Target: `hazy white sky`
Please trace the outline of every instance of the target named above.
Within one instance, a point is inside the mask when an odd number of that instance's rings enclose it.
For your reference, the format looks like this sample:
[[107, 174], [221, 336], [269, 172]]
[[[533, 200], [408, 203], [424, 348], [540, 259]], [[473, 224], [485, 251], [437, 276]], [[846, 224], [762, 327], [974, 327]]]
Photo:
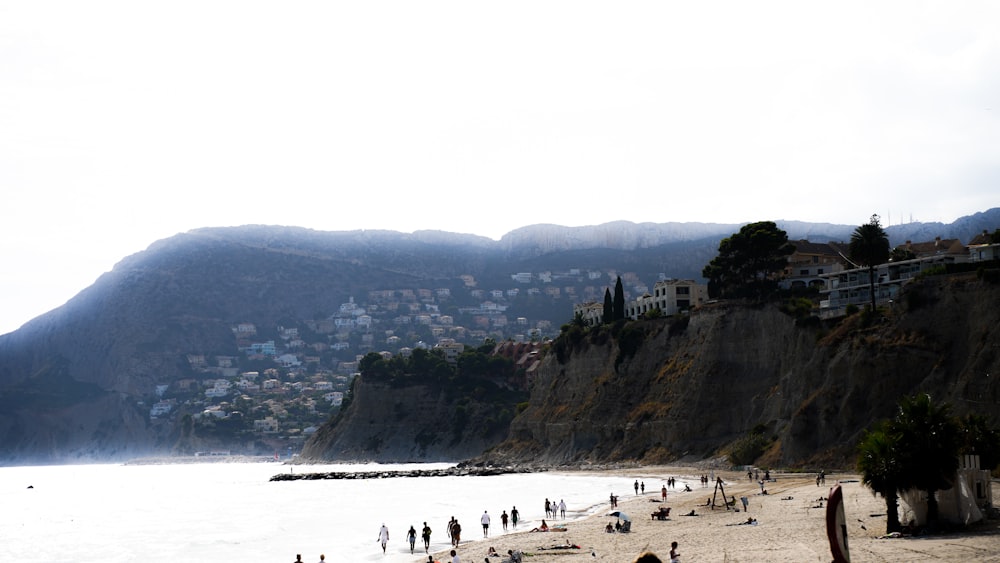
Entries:
[[198, 227], [255, 224], [297, 225], [321, 230], [436, 229], [498, 237], [528, 224], [592, 225], [614, 220], [734, 222], [781, 219], [861, 224], [875, 211], [886, 221], [950, 221], [1000, 204], [1000, 2], [473, 2], [59, 1], [0, 0], [0, 252], [0, 334], [65, 302], [121, 259], [160, 239]]

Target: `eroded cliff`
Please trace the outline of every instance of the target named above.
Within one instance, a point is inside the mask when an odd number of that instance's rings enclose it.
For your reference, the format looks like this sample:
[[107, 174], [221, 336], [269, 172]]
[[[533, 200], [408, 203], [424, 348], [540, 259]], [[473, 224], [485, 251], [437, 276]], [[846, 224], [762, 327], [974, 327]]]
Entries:
[[999, 416], [997, 377], [1000, 373], [1000, 289], [970, 275], [932, 278], [916, 283], [882, 320], [866, 325], [861, 314], [835, 324], [801, 323], [773, 306], [750, 307], [721, 304], [700, 309], [687, 320], [658, 320], [630, 323], [612, 339], [609, 328], [589, 331], [575, 344], [545, 357], [533, 387], [529, 407], [512, 421], [509, 438], [481, 457], [479, 461], [557, 464], [586, 461], [598, 463], [627, 460], [655, 463], [723, 454], [728, 446], [756, 429], [771, 442], [758, 463], [849, 465], [861, 432], [875, 420], [890, 416], [900, 396], [923, 392], [952, 404], [956, 413], [976, 412]]

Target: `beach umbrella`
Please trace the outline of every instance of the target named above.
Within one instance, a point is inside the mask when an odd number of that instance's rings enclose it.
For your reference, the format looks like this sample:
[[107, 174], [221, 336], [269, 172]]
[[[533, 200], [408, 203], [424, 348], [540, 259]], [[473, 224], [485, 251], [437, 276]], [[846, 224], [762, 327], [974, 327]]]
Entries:
[[609, 516], [616, 517], [626, 521], [630, 521], [631, 520], [629, 516], [625, 513], [620, 511], [617, 511], [610, 513]]

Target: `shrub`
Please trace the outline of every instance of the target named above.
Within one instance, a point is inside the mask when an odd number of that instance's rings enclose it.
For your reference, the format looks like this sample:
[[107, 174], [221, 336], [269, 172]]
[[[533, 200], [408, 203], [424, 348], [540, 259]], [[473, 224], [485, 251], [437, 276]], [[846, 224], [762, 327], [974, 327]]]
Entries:
[[731, 446], [728, 455], [728, 459], [731, 465], [752, 465], [756, 459], [762, 455], [769, 442], [765, 437], [763, 433], [753, 431], [735, 441]]

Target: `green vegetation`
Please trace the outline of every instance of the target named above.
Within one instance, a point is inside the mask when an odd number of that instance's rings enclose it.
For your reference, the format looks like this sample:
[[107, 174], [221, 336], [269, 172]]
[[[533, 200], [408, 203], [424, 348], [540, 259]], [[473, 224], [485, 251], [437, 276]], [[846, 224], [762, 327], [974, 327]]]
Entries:
[[815, 306], [812, 300], [802, 297], [793, 297], [784, 301], [779, 308], [782, 312], [798, 320], [804, 319], [811, 316]]
[[892, 262], [899, 262], [907, 260], [911, 260], [917, 258], [916, 254], [909, 249], [904, 247], [897, 247], [892, 248], [887, 261]]
[[619, 275], [616, 280], [612, 305], [613, 307], [612, 321], [617, 321], [625, 319], [625, 299], [622, 281]]
[[615, 361], [616, 370], [623, 361], [634, 356], [642, 344], [646, 336], [646, 332], [643, 326], [633, 323], [626, 323], [620, 330], [617, 335], [619, 353]]
[[889, 421], [883, 421], [874, 428], [865, 432], [859, 445], [857, 467], [862, 476], [862, 483], [870, 488], [874, 494], [882, 495], [886, 503], [887, 523], [886, 533], [898, 532], [901, 528], [898, 515], [898, 500], [904, 479], [902, 459], [898, 452], [898, 441], [894, 439], [892, 426]]
[[890, 249], [888, 237], [880, 223], [880, 217], [876, 214], [872, 214], [869, 223], [862, 225], [855, 229], [851, 236], [848, 249], [851, 260], [862, 266], [868, 267], [871, 299], [871, 311], [874, 312], [876, 307], [875, 284], [875, 268], [889, 259]]
[[764, 453], [770, 442], [764, 433], [764, 429], [758, 425], [747, 434], [737, 440], [731, 445], [727, 456], [731, 465], [750, 465]]
[[602, 323], [610, 323], [614, 318], [614, 308], [613, 299], [611, 295], [610, 288], [606, 288], [605, 290], [603, 308]]
[[736, 233], [722, 240], [719, 245], [719, 254], [703, 269], [702, 276], [708, 279], [708, 289], [710, 297], [743, 298], [752, 298], [763, 300], [776, 290], [779, 276], [787, 264], [787, 257], [794, 251], [794, 247], [788, 241], [787, 233], [777, 227], [775, 223], [770, 221], [746, 224]]
[[862, 482], [885, 499], [887, 508], [887, 533], [901, 530], [898, 518], [898, 498], [900, 492], [913, 489], [925, 491], [927, 500], [927, 518], [929, 526], [936, 526], [938, 521], [938, 505], [935, 492], [953, 486], [959, 464], [958, 456], [962, 453], [979, 454], [982, 468], [994, 469], [1000, 461], [1000, 432], [983, 417], [972, 415], [961, 420], [952, 416], [950, 404], [934, 404], [928, 394], [921, 394], [913, 397], [905, 397], [899, 402], [896, 414], [892, 419], [882, 421], [866, 432], [858, 446], [857, 467], [862, 476]]

